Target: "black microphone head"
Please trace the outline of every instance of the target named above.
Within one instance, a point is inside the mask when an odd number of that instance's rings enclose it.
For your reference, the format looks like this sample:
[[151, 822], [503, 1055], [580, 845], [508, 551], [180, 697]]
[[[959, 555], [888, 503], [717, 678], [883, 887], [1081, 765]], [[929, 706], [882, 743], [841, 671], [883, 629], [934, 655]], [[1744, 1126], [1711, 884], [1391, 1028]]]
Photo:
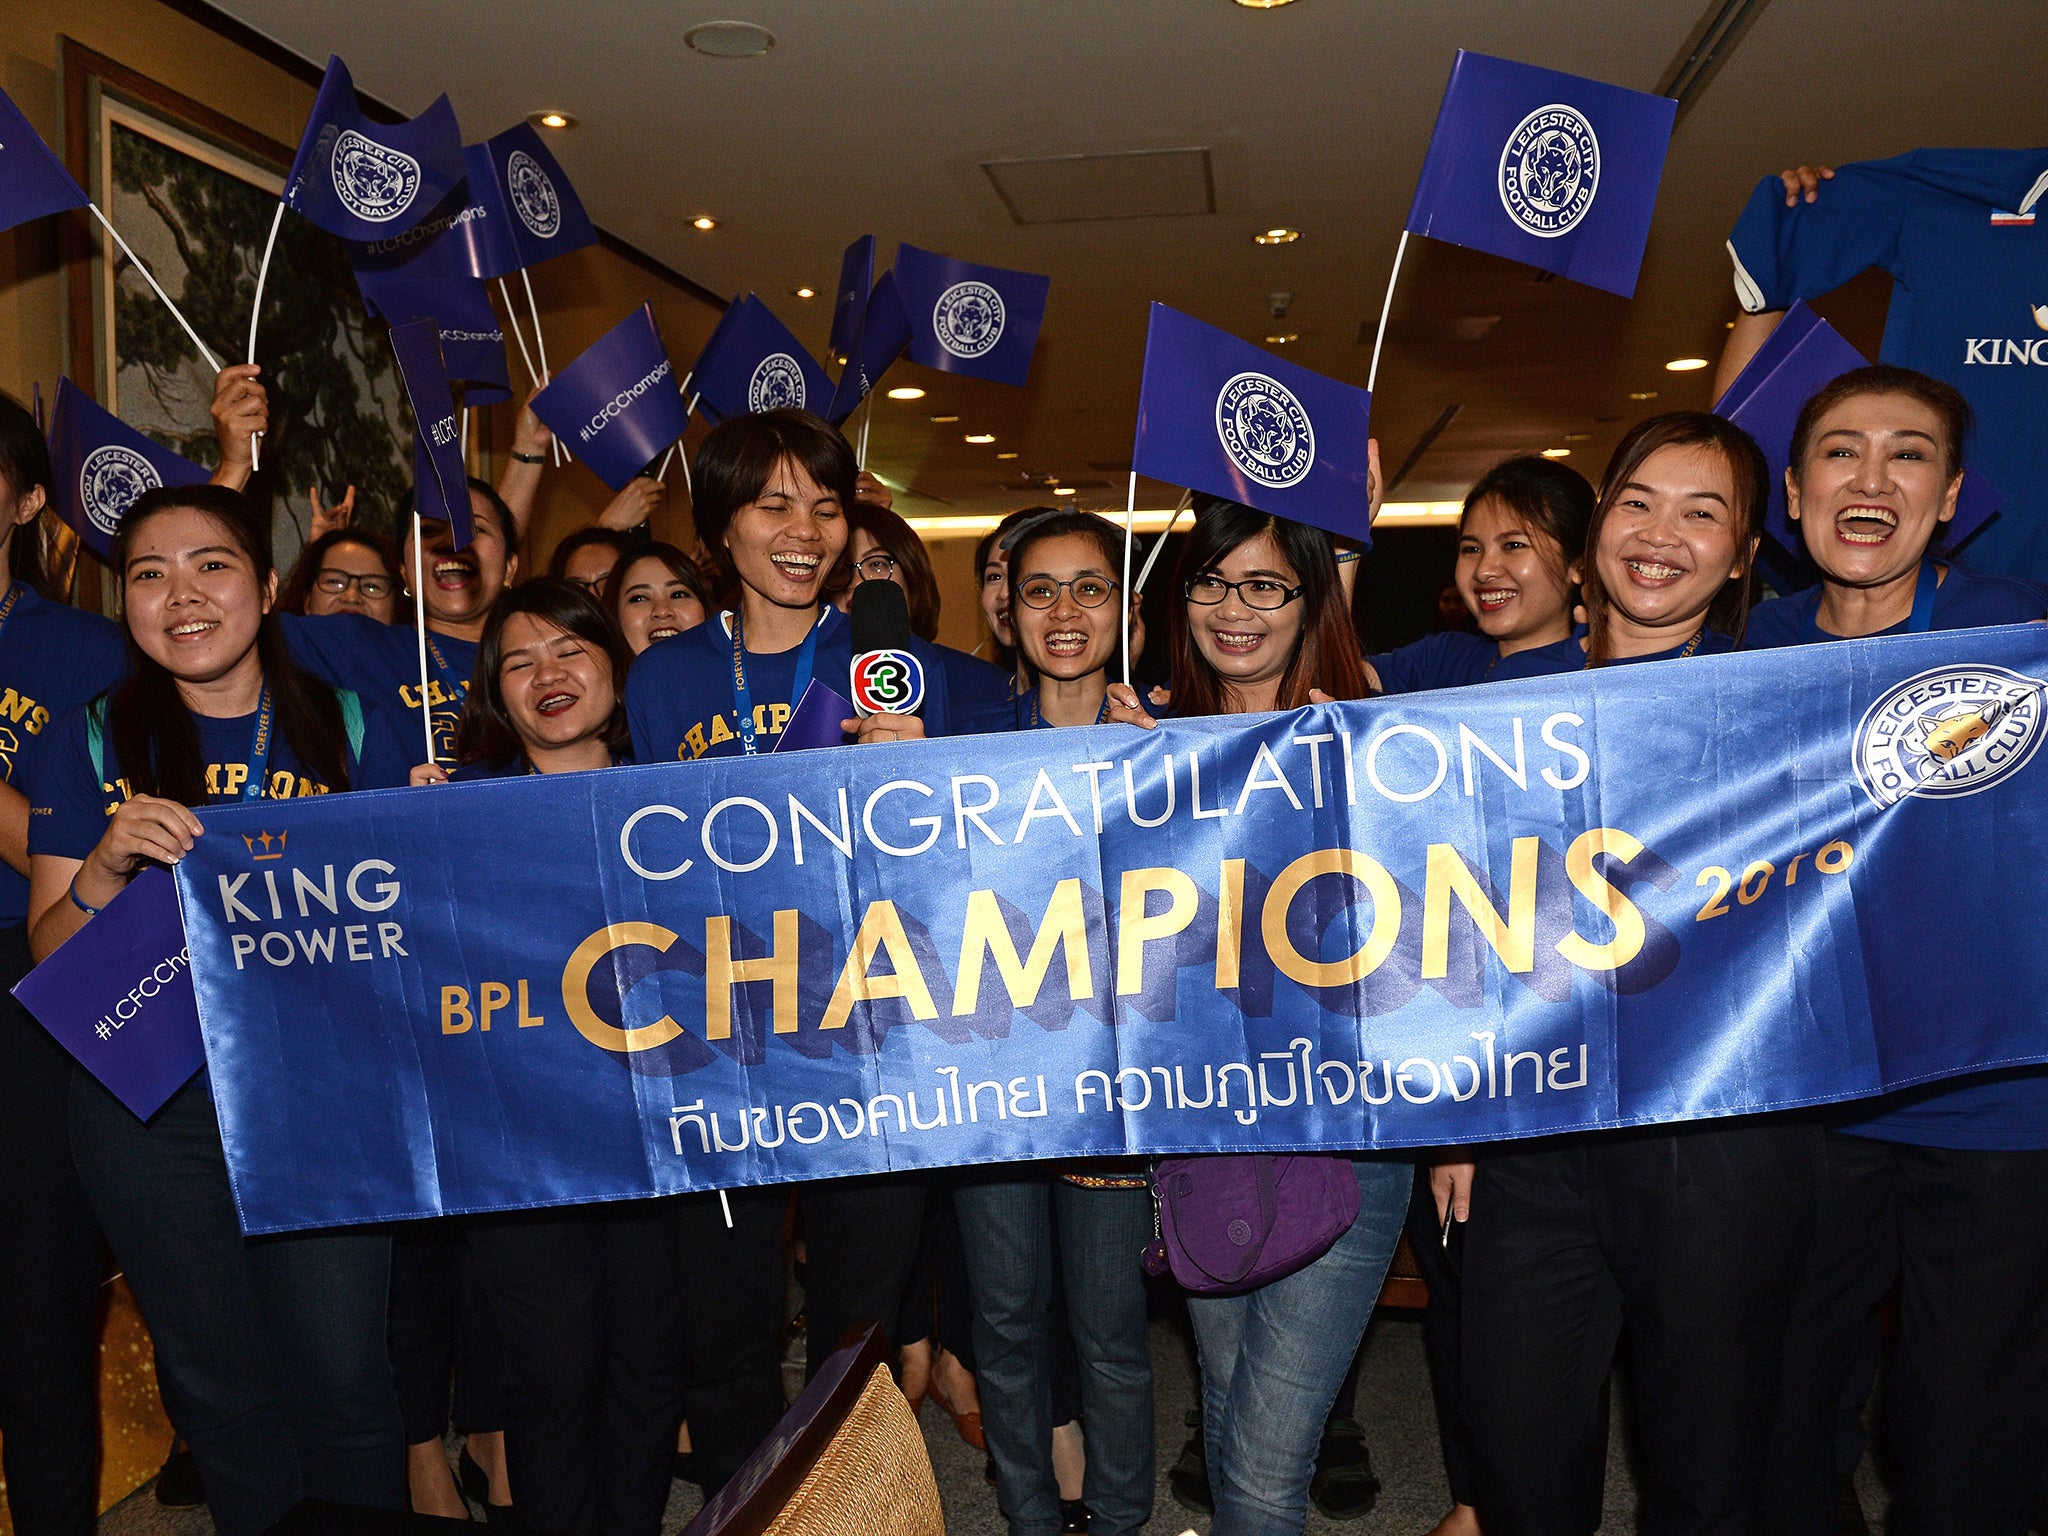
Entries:
[[911, 632], [906, 596], [902, 587], [892, 581], [862, 580], [855, 585], [850, 600], [851, 648], [856, 655], [869, 651], [889, 649], [908, 650]]

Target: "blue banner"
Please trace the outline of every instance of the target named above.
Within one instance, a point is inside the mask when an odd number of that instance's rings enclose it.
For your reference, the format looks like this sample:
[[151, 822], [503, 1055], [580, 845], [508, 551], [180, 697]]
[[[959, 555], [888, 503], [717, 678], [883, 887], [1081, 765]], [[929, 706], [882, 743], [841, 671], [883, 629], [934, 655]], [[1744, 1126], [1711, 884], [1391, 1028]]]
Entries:
[[510, 227], [511, 218], [495, 182], [489, 145], [479, 144], [463, 148], [465, 175], [438, 207], [411, 228], [370, 242], [348, 242], [349, 260], [368, 301], [372, 281], [445, 279], [458, 277], [491, 278], [518, 269], [520, 262]]
[[911, 326], [892, 272], [886, 272], [874, 285], [861, 312], [856, 333], [826, 414], [829, 420], [839, 424], [854, 412], [886, 371], [906, 351], [911, 335]]
[[834, 358], [849, 360], [874, 284], [874, 269], [877, 243], [874, 234], [859, 237], [846, 248], [836, 291], [828, 347]]
[[683, 435], [689, 425], [686, 407], [649, 304], [642, 304], [553, 377], [531, 402], [534, 412], [615, 491], [621, 490]]
[[455, 548], [465, 548], [474, 537], [473, 518], [457, 417], [435, 318], [428, 317], [390, 326], [389, 340], [416, 424], [413, 437], [417, 511], [421, 517], [448, 522]]
[[819, 414], [828, 408], [834, 393], [831, 379], [769, 307], [752, 292], [733, 299], [691, 369], [692, 388], [708, 421], [715, 423], [731, 417], [783, 408], [807, 409]]
[[597, 243], [598, 235], [569, 178], [532, 125], [522, 122], [492, 137], [482, 148], [487, 156], [499, 206], [509, 215], [504, 225], [516, 252], [513, 266], [527, 267]]
[[165, 484], [177, 486], [205, 483], [210, 471], [165, 448], [97, 404], [67, 378], [60, 378], [49, 426], [53, 477], [52, 494], [58, 514], [100, 557], [106, 559], [122, 518], [140, 494]]
[[285, 183], [283, 202], [316, 225], [344, 239], [362, 242], [382, 241], [410, 230], [439, 207], [465, 175], [465, 159], [456, 117], [445, 93], [415, 118], [396, 124], [375, 123], [361, 111], [349, 71], [339, 58], [331, 56]]
[[934, 1166], [1109, 1153], [1440, 1145], [1752, 1112], [1851, 1098], [1982, 1067], [2048, 1059], [2039, 914], [2048, 898], [2048, 821], [2039, 815], [2047, 627], [2028, 625], [1725, 656], [1241, 717], [719, 759], [215, 809], [177, 875], [209, 1063], [241, 1219], [254, 1232]]
[[496, 404], [511, 399], [510, 376], [503, 331], [482, 280], [463, 274], [434, 278], [398, 276], [358, 268], [355, 274], [369, 314], [397, 323], [429, 317], [436, 321], [445, 369], [450, 379], [465, 384], [464, 406]]
[[914, 362], [943, 371], [966, 374], [1020, 387], [1026, 383], [1049, 293], [1049, 277], [963, 261], [900, 242], [893, 272], [911, 327], [907, 348]]
[[1676, 111], [1676, 101], [1534, 66], [1459, 50], [1405, 227], [1412, 232], [1517, 260], [1628, 297], [1634, 294]]
[[87, 206], [89, 198], [10, 98], [0, 91], [0, 232], [46, 214]]

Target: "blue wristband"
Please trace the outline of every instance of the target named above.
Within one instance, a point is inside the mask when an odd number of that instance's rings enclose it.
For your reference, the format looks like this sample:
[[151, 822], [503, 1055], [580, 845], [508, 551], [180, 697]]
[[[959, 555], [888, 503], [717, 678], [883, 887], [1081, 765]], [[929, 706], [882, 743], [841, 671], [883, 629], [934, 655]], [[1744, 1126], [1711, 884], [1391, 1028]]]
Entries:
[[87, 904], [79, 895], [76, 889], [76, 876], [68, 887], [69, 898], [76, 907], [89, 917], [96, 916], [104, 909]]

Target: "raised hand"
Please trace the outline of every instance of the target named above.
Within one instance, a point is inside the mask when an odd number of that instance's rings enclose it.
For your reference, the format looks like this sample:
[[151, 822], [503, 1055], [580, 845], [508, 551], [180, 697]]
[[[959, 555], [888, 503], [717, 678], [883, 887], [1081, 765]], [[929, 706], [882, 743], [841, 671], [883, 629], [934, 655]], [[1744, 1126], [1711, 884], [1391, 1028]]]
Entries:
[[225, 366], [216, 376], [214, 395], [209, 408], [220, 447], [220, 463], [211, 481], [238, 489], [244, 488], [255, 469], [255, 440], [268, 431], [267, 393], [257, 377], [261, 371], [259, 364], [247, 363]]
[[1832, 167], [1803, 165], [1779, 172], [1786, 193], [1785, 204], [1788, 208], [1796, 206], [1801, 200], [1808, 204], [1816, 203], [1820, 182], [1834, 178], [1835, 172]]
[[341, 500], [330, 507], [323, 506], [317, 485], [310, 488], [311, 515], [309, 543], [316, 542], [327, 534], [350, 526], [355, 506], [356, 486], [349, 484]]
[[662, 505], [666, 488], [661, 482], [646, 476], [636, 476], [611, 501], [599, 515], [599, 526], [616, 531], [626, 531], [647, 524]]

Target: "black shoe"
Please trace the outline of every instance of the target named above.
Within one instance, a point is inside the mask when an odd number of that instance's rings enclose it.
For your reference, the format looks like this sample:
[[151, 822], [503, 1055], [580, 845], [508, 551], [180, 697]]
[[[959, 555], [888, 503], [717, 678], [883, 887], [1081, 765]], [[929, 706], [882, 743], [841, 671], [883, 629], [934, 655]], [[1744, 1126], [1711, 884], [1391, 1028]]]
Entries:
[[698, 1470], [694, 1452], [675, 1452], [672, 1458], [671, 1469], [672, 1480], [684, 1481], [702, 1486], [702, 1473]]
[[457, 1475], [459, 1485], [466, 1498], [484, 1509], [487, 1523], [508, 1524], [512, 1522], [514, 1506], [493, 1504], [488, 1497], [490, 1478], [471, 1455], [465, 1444], [458, 1456]]
[[1090, 1512], [1084, 1501], [1060, 1499], [1059, 1503], [1061, 1514], [1061, 1536], [1086, 1536], [1090, 1528]]
[[1835, 1536], [1869, 1536], [1869, 1529], [1852, 1475], [1837, 1478], [1835, 1515], [1833, 1529]]
[[995, 1486], [998, 1480], [997, 1469], [992, 1454], [986, 1454], [983, 1475], [986, 1482], [991, 1486]]
[[155, 1488], [155, 1500], [165, 1508], [190, 1508], [202, 1505], [205, 1501], [203, 1485], [191, 1450], [181, 1443], [174, 1445], [159, 1473]]
[[1192, 1432], [1175, 1463], [1168, 1473], [1169, 1488], [1176, 1503], [1189, 1510], [1202, 1514], [1213, 1514], [1213, 1500], [1207, 1475], [1201, 1413], [1199, 1409], [1187, 1410], [1184, 1423]]
[[1317, 1511], [1333, 1521], [1358, 1520], [1373, 1509], [1383, 1485], [1373, 1472], [1362, 1426], [1354, 1419], [1336, 1418], [1326, 1426], [1310, 1491], [1311, 1503]]

